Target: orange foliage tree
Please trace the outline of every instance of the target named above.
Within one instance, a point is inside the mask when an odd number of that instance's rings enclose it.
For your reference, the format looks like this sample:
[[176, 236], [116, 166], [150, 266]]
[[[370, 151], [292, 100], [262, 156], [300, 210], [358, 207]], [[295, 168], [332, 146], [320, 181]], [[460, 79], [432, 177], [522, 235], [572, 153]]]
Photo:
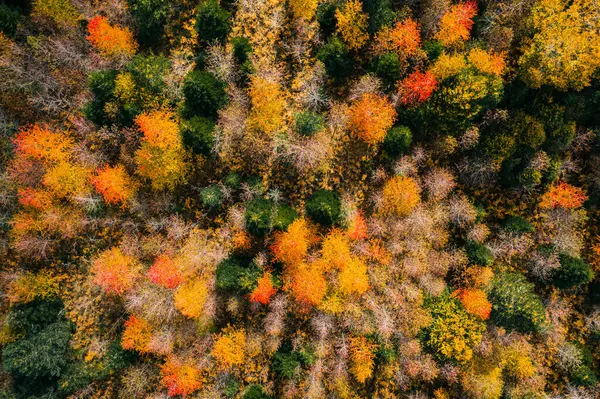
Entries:
[[402, 82], [400, 82], [398, 91], [400, 96], [400, 102], [406, 106], [412, 106], [420, 104], [428, 100], [437, 86], [437, 81], [434, 74], [429, 71], [424, 72], [416, 71], [407, 76]]
[[364, 294], [369, 288], [369, 283], [366, 264], [358, 257], [351, 257], [349, 260], [340, 271], [338, 275], [338, 286], [341, 293], [346, 295], [354, 293], [360, 295]]
[[246, 333], [244, 329], [239, 329], [237, 330], [229, 326], [220, 334], [216, 335], [212, 352], [211, 353], [219, 366], [223, 369], [228, 369], [234, 366], [243, 364], [246, 356]]
[[575, 209], [581, 207], [588, 198], [584, 191], [580, 188], [571, 185], [563, 181], [562, 181], [557, 184], [553, 184], [547, 192], [541, 197], [540, 207], [544, 209], [556, 208]]
[[473, 18], [477, 13], [478, 8], [476, 1], [473, 0], [453, 5], [442, 17], [439, 24], [439, 31], [433, 36], [445, 46], [449, 47], [461, 45], [464, 41], [468, 40], [473, 23]]
[[405, 176], [397, 176], [388, 180], [385, 184], [383, 190], [383, 196], [381, 206], [381, 212], [385, 215], [407, 216], [420, 202], [420, 194], [421, 190], [417, 183], [413, 178]]
[[394, 27], [385, 27], [377, 33], [373, 48], [376, 55], [382, 54], [386, 52], [395, 52], [401, 57], [407, 57], [416, 54], [421, 44], [420, 29], [418, 22], [410, 18], [408, 18], [403, 21], [398, 21]]
[[47, 169], [46, 173], [43, 179], [44, 186], [58, 198], [70, 198], [83, 195], [90, 192], [91, 187], [89, 186], [90, 170], [71, 162], [62, 161]]
[[288, 285], [296, 301], [301, 304], [309, 307], [319, 305], [322, 301], [325, 295], [327, 288], [327, 283], [321, 269], [318, 264], [314, 263], [309, 264], [301, 263], [293, 267], [288, 273], [290, 281]]
[[250, 297], [250, 301], [263, 304], [268, 304], [271, 298], [277, 291], [273, 285], [272, 276], [270, 272], [266, 272], [258, 281], [257, 287], [251, 292]]
[[193, 278], [178, 287], [175, 293], [174, 298], [175, 307], [185, 316], [191, 318], [198, 318], [202, 313], [209, 293], [206, 281], [200, 278]]
[[476, 316], [486, 321], [489, 317], [492, 309], [492, 304], [488, 301], [486, 293], [480, 289], [463, 289], [456, 291], [454, 295], [456, 295], [467, 312]]
[[172, 397], [180, 395], [185, 397], [202, 387], [202, 381], [200, 372], [192, 360], [184, 360], [173, 357], [169, 357], [165, 363], [161, 367], [161, 380], [164, 386], [166, 386], [168, 391], [168, 395]]
[[366, 93], [358, 100], [353, 103], [349, 109], [351, 129], [354, 134], [360, 139], [370, 144], [377, 144], [383, 140], [387, 132], [392, 126], [397, 116], [397, 114], [393, 106], [386, 97], [371, 93]]
[[352, 240], [360, 240], [364, 239], [368, 237], [367, 225], [364, 217], [361, 211], [357, 211], [352, 218], [349, 225], [347, 229], [347, 236]]
[[47, 126], [36, 124], [21, 129], [13, 140], [16, 148], [16, 152], [29, 158], [45, 162], [53, 163], [67, 160], [73, 145], [73, 141], [67, 136], [61, 133], [51, 131]]
[[331, 229], [323, 240], [321, 250], [322, 262], [321, 262], [323, 270], [327, 271], [333, 268], [342, 269], [349, 260], [351, 258], [350, 245], [348, 238], [340, 229]]
[[265, 133], [269, 137], [274, 134], [280, 132], [285, 127], [286, 98], [285, 93], [278, 82], [268, 80], [259, 76], [252, 76], [249, 91], [252, 107], [247, 122], [250, 129]]
[[312, 238], [312, 231], [307, 221], [303, 218], [297, 219], [289, 225], [286, 232], [277, 233], [275, 236], [274, 242], [271, 247], [275, 259], [289, 265], [294, 265], [302, 262], [306, 256], [309, 244]]
[[91, 177], [91, 183], [95, 188], [103, 197], [105, 202], [109, 204], [116, 204], [120, 203], [124, 207], [127, 201], [133, 197], [135, 193], [135, 185], [121, 164], [114, 167], [107, 165], [105, 167], [97, 171], [95, 176]]
[[23, 188], [18, 188], [18, 200], [21, 205], [25, 207], [29, 207], [38, 210], [42, 210], [47, 209], [51, 206], [52, 200], [52, 196], [50, 192], [46, 190], [32, 188], [30, 187]]
[[146, 353], [152, 337], [152, 331], [150, 326], [147, 321], [132, 314], [125, 323], [125, 329], [122, 336], [121, 344], [124, 349], [131, 350], [135, 350], [141, 353]]
[[366, 338], [362, 336], [354, 337], [349, 338], [351, 362], [350, 372], [351, 371], [358, 383], [364, 383], [372, 374], [374, 368], [375, 350], [376, 346], [373, 344], [368, 342]]
[[93, 260], [91, 270], [93, 277], [93, 282], [101, 287], [106, 293], [112, 293], [121, 294], [131, 289], [134, 285], [136, 280], [140, 275], [141, 267], [140, 263], [134, 257], [124, 254], [118, 247], [114, 247], [106, 250]]
[[135, 54], [137, 48], [137, 44], [134, 39], [131, 31], [127, 28], [121, 28], [110, 24], [106, 17], [98, 15], [89, 20], [88, 27], [88, 34], [87, 39], [103, 56], [111, 58], [121, 56], [131, 56]]
[[503, 74], [506, 68], [506, 64], [503, 55], [491, 53], [479, 48], [474, 48], [469, 53], [467, 58], [470, 64], [474, 66], [478, 70], [483, 73], [499, 76]]
[[154, 111], [140, 115], [134, 120], [143, 134], [141, 146], [135, 154], [138, 167], [138, 173], [142, 176], [150, 179], [154, 189], [171, 189], [183, 179], [185, 171], [184, 150], [178, 124], [174, 121], [174, 113], [166, 111]]
[[154, 283], [169, 289], [175, 288], [183, 281], [183, 275], [171, 257], [164, 255], [160, 255], [148, 270], [148, 278]]

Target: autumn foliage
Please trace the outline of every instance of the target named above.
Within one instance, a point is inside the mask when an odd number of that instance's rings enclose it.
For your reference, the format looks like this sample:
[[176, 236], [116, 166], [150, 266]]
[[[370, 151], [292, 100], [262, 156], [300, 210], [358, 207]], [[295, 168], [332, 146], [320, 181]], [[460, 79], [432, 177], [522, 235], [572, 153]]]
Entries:
[[344, 6], [342, 10], [337, 9], [335, 14], [337, 22], [337, 29], [342, 38], [350, 49], [359, 49], [364, 45], [365, 45], [369, 37], [366, 31], [368, 20], [367, 15], [362, 10], [362, 4], [360, 0], [349, 0]]
[[152, 337], [152, 331], [150, 325], [143, 319], [132, 314], [125, 323], [125, 329], [122, 336], [121, 344], [124, 349], [135, 350], [141, 353], [148, 352], [148, 346]]
[[352, 104], [349, 111], [351, 128], [352, 132], [360, 139], [369, 144], [376, 144], [383, 141], [386, 133], [392, 126], [396, 118], [397, 114], [392, 105], [387, 98], [371, 93], [367, 93]]
[[60, 161], [65, 161], [69, 157], [73, 142], [69, 137], [62, 133], [53, 131], [44, 125], [35, 124], [24, 128], [20, 131], [13, 140], [16, 148], [17, 153], [21, 154], [29, 158], [49, 163], [54, 163]]
[[296, 301], [301, 304], [307, 306], [315, 306], [320, 304], [324, 297], [327, 289], [327, 283], [320, 265], [313, 263], [308, 264], [301, 263], [290, 268], [288, 272], [288, 287], [291, 291]]
[[480, 289], [461, 289], [455, 293], [463, 306], [467, 312], [476, 316], [483, 320], [487, 320], [489, 318], [492, 308], [492, 304], [488, 301], [486, 293]]
[[352, 218], [349, 225], [347, 229], [347, 236], [352, 240], [359, 240], [364, 239], [368, 237], [368, 231], [366, 221], [361, 211], [357, 211]]
[[306, 256], [313, 234], [310, 226], [304, 218], [296, 219], [296, 220], [289, 225], [287, 231], [277, 234], [271, 248], [275, 258], [277, 260], [290, 265], [301, 263]]
[[442, 17], [439, 23], [439, 30], [435, 35], [435, 39], [439, 40], [444, 46], [450, 47], [460, 45], [469, 38], [471, 29], [473, 25], [473, 18], [477, 13], [478, 8], [476, 2], [473, 0], [453, 5]]
[[174, 296], [175, 307], [185, 316], [191, 318], [197, 318], [201, 316], [209, 293], [206, 281], [201, 278], [193, 278], [180, 285], [177, 289]]
[[273, 285], [272, 274], [267, 271], [258, 281], [257, 287], [251, 292], [250, 297], [250, 301], [263, 304], [268, 304], [271, 298], [277, 291]]
[[117, 246], [103, 252], [93, 260], [91, 269], [93, 277], [93, 282], [101, 287], [105, 292], [110, 293], [122, 294], [132, 288], [140, 274], [141, 266], [135, 258], [122, 252]]
[[375, 345], [367, 341], [365, 337], [361, 336], [349, 338], [350, 353], [351, 361], [350, 371], [359, 383], [363, 383], [372, 376], [374, 367], [375, 351]]
[[437, 81], [434, 75], [429, 71], [424, 72], [416, 71], [412, 73], [401, 82], [400, 82], [398, 91], [399, 93], [401, 103], [406, 106], [414, 106], [427, 101], [437, 87]]
[[91, 178], [91, 183], [102, 196], [107, 204], [120, 204], [125, 207], [127, 201], [133, 197], [135, 193], [135, 185], [131, 178], [127, 173], [122, 165], [118, 165], [114, 167], [107, 165], [96, 172], [96, 175]]
[[394, 52], [403, 58], [415, 55], [421, 44], [420, 29], [419, 23], [411, 18], [406, 19], [398, 22], [392, 27], [385, 27], [376, 35], [375, 43], [373, 47], [375, 54], [382, 54], [386, 52]]
[[575, 209], [581, 207], [588, 198], [582, 189], [571, 185], [563, 181], [556, 184], [553, 184], [547, 192], [541, 197], [540, 207], [544, 209], [560, 208], [569, 209]]
[[246, 357], [245, 349], [246, 343], [246, 333], [244, 329], [235, 329], [231, 327], [228, 327], [215, 337], [214, 345], [211, 354], [221, 368], [228, 369], [234, 366], [243, 364]]
[[148, 278], [154, 283], [169, 289], [175, 288], [184, 280], [181, 272], [176, 265], [173, 259], [166, 255], [162, 255], [157, 258], [148, 270]]
[[199, 389], [202, 385], [201, 375], [199, 370], [191, 359], [187, 360], [178, 359], [170, 356], [161, 367], [160, 371], [162, 384], [167, 388], [168, 394], [171, 397], [180, 395], [185, 397]]
[[421, 190], [418, 184], [413, 178], [405, 176], [396, 176], [387, 181], [383, 188], [383, 196], [381, 206], [381, 212], [385, 215], [407, 216], [420, 202], [420, 194]]
[[122, 56], [131, 56], [135, 54], [137, 48], [137, 44], [134, 39], [131, 31], [127, 28], [121, 28], [110, 24], [106, 17], [98, 15], [89, 20], [88, 27], [88, 40], [103, 56], [111, 58]]

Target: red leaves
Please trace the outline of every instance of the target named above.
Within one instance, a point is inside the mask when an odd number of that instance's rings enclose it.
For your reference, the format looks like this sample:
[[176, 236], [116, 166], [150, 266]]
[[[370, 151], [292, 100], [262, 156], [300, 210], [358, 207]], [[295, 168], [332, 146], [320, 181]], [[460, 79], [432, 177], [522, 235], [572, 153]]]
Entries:
[[148, 278], [154, 283], [169, 289], [176, 288], [183, 280], [182, 274], [175, 264], [172, 258], [161, 254], [155, 261], [148, 271]]
[[434, 91], [438, 83], [434, 75], [429, 71], [425, 72], [415, 71], [402, 81], [399, 86], [400, 102], [406, 106], [414, 106], [427, 101]]
[[267, 272], [258, 280], [258, 284], [257, 286], [250, 295], [250, 301], [263, 304], [268, 304], [271, 298], [277, 291], [273, 286], [272, 277], [271, 273]]
[[580, 208], [588, 198], [584, 191], [580, 188], [571, 185], [563, 181], [557, 184], [553, 184], [550, 188], [548, 192], [543, 195], [541, 200], [540, 207], [544, 209], [558, 208], [573, 209]]

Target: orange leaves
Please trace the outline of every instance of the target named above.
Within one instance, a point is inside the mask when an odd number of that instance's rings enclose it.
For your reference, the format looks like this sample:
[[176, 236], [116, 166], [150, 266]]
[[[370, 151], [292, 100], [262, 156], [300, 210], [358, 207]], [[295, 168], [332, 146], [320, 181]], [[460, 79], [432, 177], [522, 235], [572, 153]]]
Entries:
[[169, 289], [175, 288], [182, 282], [183, 278], [182, 274], [171, 257], [164, 255], [160, 255], [155, 261], [148, 271], [148, 278], [154, 283]]
[[360, 240], [364, 239], [368, 237], [367, 225], [361, 211], [358, 211], [351, 220], [346, 233], [348, 237], [352, 240]]
[[73, 145], [73, 141], [64, 134], [50, 131], [46, 126], [36, 124], [20, 130], [14, 140], [17, 153], [33, 159], [45, 162], [52, 163], [65, 160], [69, 157], [70, 151]]
[[227, 327], [222, 333], [216, 336], [212, 352], [211, 353], [214, 358], [221, 369], [228, 369], [234, 366], [243, 364], [245, 359], [246, 333], [244, 329], [239, 329], [237, 330], [232, 327]]
[[368, 41], [369, 37], [367, 32], [368, 18], [366, 14], [362, 12], [362, 3], [358, 0], [350, 0], [344, 5], [343, 10], [337, 9], [336, 10], [335, 14], [337, 22], [337, 30], [340, 35], [349, 48], [355, 50], [360, 49]]
[[341, 293], [345, 295], [353, 294], [362, 295], [369, 289], [369, 281], [367, 273], [367, 266], [359, 257], [352, 257], [339, 272], [338, 277], [338, 286]]
[[294, 265], [302, 262], [306, 256], [309, 244], [312, 238], [313, 233], [308, 223], [304, 218], [299, 218], [289, 225], [286, 232], [276, 234], [274, 242], [271, 248], [273, 252], [275, 259], [289, 265]]
[[87, 39], [103, 56], [111, 58], [121, 56], [133, 56], [137, 50], [137, 45], [129, 28], [121, 28], [110, 24], [106, 17], [98, 15], [89, 20], [88, 27], [88, 34]]
[[571, 185], [561, 180], [558, 184], [554, 184], [550, 187], [549, 191], [544, 194], [541, 199], [540, 207], [544, 209], [558, 208], [573, 209], [580, 208], [588, 198], [584, 191], [580, 188]]
[[397, 22], [393, 28], [388, 27], [384, 27], [377, 35], [374, 46], [374, 51], [377, 56], [386, 52], [395, 52], [402, 58], [414, 55], [417, 51], [421, 44], [420, 27], [418, 23], [410, 17], [405, 20]]
[[23, 188], [18, 188], [18, 199], [20, 204], [25, 207], [29, 207], [38, 210], [42, 210], [47, 209], [51, 206], [52, 200], [52, 195], [48, 191], [44, 190], [36, 189], [28, 187]]
[[358, 100], [353, 103], [349, 109], [351, 129], [354, 134], [360, 139], [370, 144], [376, 144], [383, 141], [386, 133], [392, 126], [397, 116], [395, 109], [386, 97], [371, 93], [366, 93]]
[[495, 54], [490, 53], [482, 49], [478, 48], [474, 48], [469, 52], [468, 59], [469, 63], [479, 70], [480, 72], [497, 76], [501, 76], [504, 72], [506, 67], [505, 61], [503, 55]]
[[186, 282], [177, 289], [174, 296], [175, 307], [185, 316], [191, 318], [198, 318], [202, 313], [209, 293], [206, 281], [200, 278], [193, 278]]
[[322, 270], [317, 263], [305, 264], [307, 263], [301, 263], [293, 267], [290, 274], [291, 280], [288, 285], [296, 301], [306, 306], [316, 306], [321, 303], [325, 295], [327, 288], [327, 281], [326, 281]]
[[381, 212], [385, 215], [407, 216], [420, 202], [420, 195], [421, 189], [413, 178], [404, 176], [396, 176], [386, 182], [383, 189], [383, 197], [381, 205]]
[[168, 391], [168, 395], [172, 397], [180, 395], [184, 397], [199, 389], [202, 385], [202, 381], [200, 372], [194, 363], [192, 359], [186, 360], [178, 359], [170, 356], [165, 363], [161, 367], [161, 380], [164, 386], [166, 386]]
[[403, 80], [399, 85], [400, 102], [406, 106], [414, 106], [422, 103], [429, 99], [437, 86], [437, 81], [433, 73], [429, 71], [423, 72], [415, 71]]
[[175, 121], [172, 112], [155, 111], [139, 115], [134, 121], [143, 133], [141, 148], [136, 152], [135, 156], [138, 167], [138, 173], [142, 176], [150, 179], [154, 189], [171, 189], [182, 180], [185, 172], [184, 151], [178, 125]]
[[373, 344], [368, 342], [365, 337], [360, 336], [349, 338], [351, 363], [350, 371], [359, 383], [364, 383], [372, 374], [374, 366], [375, 352], [376, 346]]
[[457, 4], [452, 6], [442, 17], [440, 21], [440, 30], [433, 36], [445, 46], [449, 47], [461, 45], [464, 41], [468, 40], [473, 23], [473, 18], [477, 13], [477, 3], [473, 0], [466, 2]]
[[351, 256], [348, 238], [346, 236], [341, 230], [336, 229], [332, 229], [327, 235], [323, 241], [321, 251], [323, 268], [326, 271], [333, 269], [343, 269]]
[[460, 289], [453, 294], [456, 295], [467, 312], [476, 316], [483, 320], [487, 320], [489, 318], [492, 308], [492, 304], [488, 301], [487, 296], [481, 289]]
[[48, 169], [43, 179], [43, 183], [57, 198], [67, 198], [82, 195], [89, 192], [90, 189], [89, 184], [90, 170], [70, 162], [62, 161]]
[[124, 207], [126, 203], [135, 193], [135, 185], [121, 164], [114, 167], [107, 165], [105, 167], [97, 171], [95, 176], [91, 178], [91, 183], [95, 188], [103, 197], [105, 202], [109, 204], [115, 204], [120, 203]]
[[263, 304], [268, 304], [271, 298], [277, 291], [274, 287], [272, 280], [272, 276], [270, 272], [266, 272], [258, 281], [258, 285], [252, 292], [250, 295], [250, 301]]
[[93, 277], [93, 282], [101, 287], [106, 293], [112, 293], [121, 294], [131, 289], [134, 285], [136, 280], [140, 274], [141, 266], [137, 260], [131, 256], [124, 254], [117, 246], [109, 250], [106, 250], [93, 260], [91, 270]]
[[252, 107], [247, 122], [250, 129], [258, 131], [270, 136], [281, 131], [285, 125], [286, 99], [285, 93], [279, 83], [274, 81], [270, 81], [262, 77], [252, 75], [249, 92]]
[[121, 343], [123, 348], [129, 350], [135, 350], [141, 353], [146, 353], [152, 337], [152, 333], [150, 325], [143, 319], [133, 315], [132, 314], [125, 323], [125, 329], [123, 333]]

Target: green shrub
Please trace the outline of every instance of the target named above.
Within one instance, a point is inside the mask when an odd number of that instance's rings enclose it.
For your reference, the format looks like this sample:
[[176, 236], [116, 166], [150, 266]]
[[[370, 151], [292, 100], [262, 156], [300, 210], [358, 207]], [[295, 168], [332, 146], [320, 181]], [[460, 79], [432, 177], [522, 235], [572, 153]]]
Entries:
[[10, 37], [12, 37], [16, 32], [17, 27], [21, 17], [21, 15], [19, 12], [4, 4], [0, 4], [0, 32], [1, 32]]
[[311, 111], [306, 111], [300, 113], [296, 115], [295, 128], [296, 132], [304, 136], [311, 136], [315, 133], [322, 129], [324, 125], [324, 120], [323, 116]]
[[528, 233], [533, 231], [533, 227], [531, 223], [528, 222], [525, 218], [515, 215], [508, 215], [503, 221], [502, 225], [504, 230], [508, 232], [515, 233]]
[[139, 32], [138, 37], [141, 44], [150, 45], [161, 42], [164, 32], [164, 27], [168, 20], [170, 4], [167, 0], [128, 0], [130, 10], [139, 28]]
[[392, 52], [389, 52], [373, 59], [370, 66], [370, 70], [381, 79], [385, 89], [388, 90], [392, 90], [395, 88], [396, 84], [400, 77], [402, 69], [398, 55]]
[[230, 257], [221, 262], [217, 267], [216, 276], [216, 287], [221, 290], [228, 291], [250, 291], [255, 288], [257, 281], [261, 274], [261, 270], [257, 266], [252, 263], [247, 267], [243, 266], [242, 261], [236, 258]]
[[213, 184], [200, 190], [200, 196], [202, 204], [206, 207], [212, 209], [219, 209], [223, 204], [223, 194], [220, 188], [215, 184]]
[[298, 216], [297, 212], [289, 206], [285, 205], [278, 205], [275, 214], [273, 221], [273, 228], [284, 231], [288, 229], [287, 228]]
[[183, 91], [185, 99], [185, 113], [190, 116], [197, 115], [212, 118], [216, 118], [218, 110], [227, 104], [229, 99], [225, 91], [226, 83], [221, 81], [208, 72], [195, 70], [189, 73], [184, 80]]
[[216, 0], [208, 0], [200, 5], [196, 19], [195, 28], [198, 34], [199, 41], [203, 43], [210, 43], [216, 40], [223, 41], [229, 32], [230, 30], [230, 13], [222, 8]]
[[215, 124], [211, 119], [197, 116], [185, 121], [181, 125], [181, 131], [184, 145], [190, 149], [195, 154], [209, 155], [213, 148], [214, 142], [214, 135], [213, 135]]
[[586, 365], [582, 365], [575, 371], [571, 377], [571, 381], [574, 385], [579, 386], [584, 386], [588, 387], [595, 386], [598, 382], [597, 378], [593, 371], [590, 367]]
[[570, 122], [568, 123], [562, 124], [557, 128], [550, 132], [544, 146], [548, 153], [553, 154], [561, 153], [568, 149], [571, 144], [575, 138], [576, 132], [576, 122]]
[[235, 172], [229, 172], [223, 179], [223, 184], [228, 187], [234, 189], [238, 189], [241, 187], [242, 179], [241, 175]]
[[233, 398], [238, 392], [240, 387], [240, 383], [239, 382], [235, 377], [231, 376], [229, 376], [225, 383], [224, 390], [224, 395], [229, 398]]
[[240, 66], [244, 63], [249, 60], [249, 56], [253, 51], [252, 47], [248, 38], [244, 37], [236, 37], [231, 39], [231, 43], [233, 48], [233, 53], [234, 57]]
[[325, 37], [329, 37], [336, 29], [336, 21], [335, 12], [338, 7], [331, 1], [324, 2], [320, 2], [317, 8], [316, 17], [322, 32]]
[[487, 247], [475, 241], [469, 241], [465, 246], [469, 260], [473, 264], [482, 266], [486, 266], [490, 265], [494, 262], [494, 258], [491, 250]]
[[396, 17], [396, 13], [392, 9], [392, 0], [363, 0], [363, 11], [369, 16], [368, 21], [368, 29], [369, 34], [373, 34], [382, 29], [382, 27], [391, 25], [394, 21]]
[[167, 86], [165, 82], [165, 76], [170, 72], [170, 63], [169, 59], [163, 56], [148, 55], [144, 54], [140, 54], [135, 56], [127, 66], [127, 71], [133, 75], [138, 90], [142, 88], [156, 94], [161, 94]]
[[339, 196], [336, 192], [328, 190], [321, 190], [314, 193], [306, 203], [306, 214], [316, 222], [326, 226], [331, 226], [339, 222], [341, 215], [341, 202]]
[[412, 140], [412, 135], [411, 131], [408, 127], [404, 126], [398, 126], [390, 129], [387, 133], [384, 140], [383, 144], [383, 148], [389, 155], [393, 157], [404, 154], [409, 150]]
[[253, 384], [248, 387], [245, 391], [242, 398], [245, 399], [270, 399], [270, 398], [265, 392], [261, 385], [255, 384]]
[[300, 367], [300, 361], [296, 352], [276, 352], [273, 358], [272, 370], [277, 373], [280, 378], [285, 378], [289, 379], [293, 377], [296, 373], [296, 369]]
[[434, 62], [442, 53], [444, 49], [444, 47], [440, 41], [435, 40], [431, 40], [423, 43], [423, 49], [427, 55], [427, 57], [430, 62]]
[[566, 289], [590, 283], [594, 277], [594, 273], [591, 267], [581, 259], [565, 254], [559, 254], [560, 262], [561, 266], [555, 272], [553, 278], [553, 284], [560, 288]]
[[341, 83], [344, 79], [352, 73], [352, 60], [350, 57], [349, 52], [345, 44], [338, 37], [332, 37], [319, 51], [317, 54], [317, 59], [321, 61], [324, 65], [327, 73], [337, 84]]
[[245, 219], [246, 229], [252, 234], [261, 237], [269, 233], [271, 229], [273, 216], [274, 206], [272, 202], [262, 198], [256, 198], [248, 203], [245, 212]]
[[489, 299], [492, 304], [491, 320], [496, 324], [511, 330], [516, 330], [523, 333], [538, 331], [545, 321], [545, 312], [542, 303], [538, 297], [533, 291], [534, 285], [528, 281], [523, 275], [516, 273], [506, 273], [496, 275], [492, 282], [489, 294]]

